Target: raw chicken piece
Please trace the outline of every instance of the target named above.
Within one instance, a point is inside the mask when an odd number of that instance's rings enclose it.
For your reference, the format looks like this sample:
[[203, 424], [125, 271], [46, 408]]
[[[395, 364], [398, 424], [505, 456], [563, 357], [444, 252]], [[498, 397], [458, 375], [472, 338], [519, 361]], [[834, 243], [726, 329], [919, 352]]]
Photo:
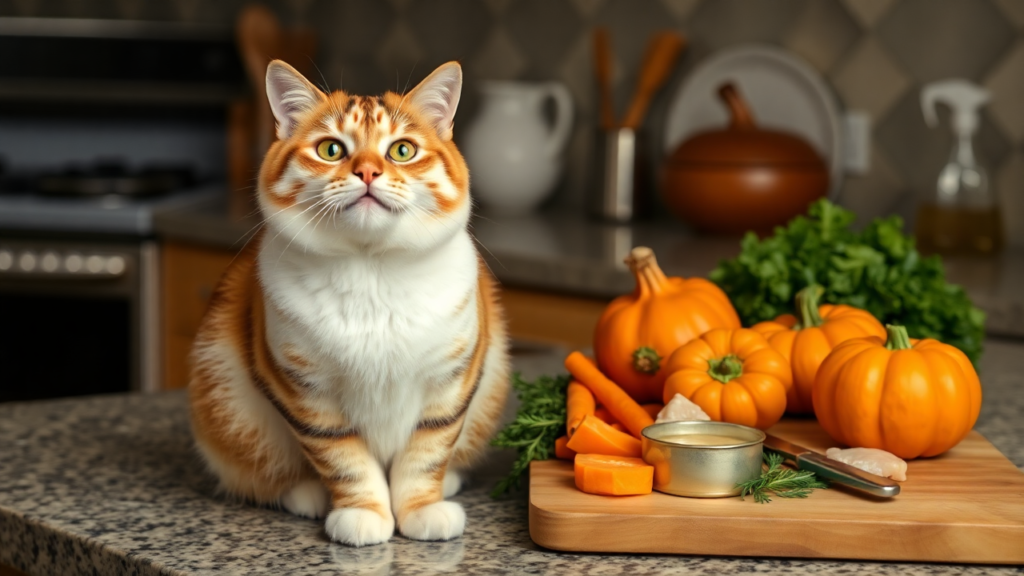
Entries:
[[886, 477], [902, 482], [906, 480], [907, 463], [889, 452], [878, 449], [868, 448], [852, 448], [848, 449], [830, 448], [825, 452], [828, 458], [842, 462], [859, 469], [879, 476]]
[[709, 416], [697, 405], [689, 400], [681, 394], [677, 393], [662, 409], [657, 416], [656, 423], [679, 421], [710, 421]]

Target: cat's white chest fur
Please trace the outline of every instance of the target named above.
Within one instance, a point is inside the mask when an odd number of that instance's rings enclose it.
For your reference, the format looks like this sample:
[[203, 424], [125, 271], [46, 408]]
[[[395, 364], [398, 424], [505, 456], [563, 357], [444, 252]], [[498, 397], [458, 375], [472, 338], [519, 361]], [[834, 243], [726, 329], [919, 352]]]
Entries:
[[[288, 248], [279, 240], [266, 241], [260, 255], [260, 276], [267, 298], [267, 336], [277, 361], [288, 364], [288, 350], [300, 355], [310, 364], [302, 379], [316, 389], [321, 408], [338, 410], [359, 429], [370, 448], [381, 460], [387, 460], [404, 445], [421, 416], [426, 398], [444, 384], [454, 365], [449, 353], [458, 339], [475, 338], [477, 326], [475, 301], [478, 270], [475, 250], [467, 233], [461, 233], [446, 244], [424, 255], [396, 254], [328, 257], [303, 253], [301, 249]], [[455, 314], [468, 295], [474, 299], [462, 314]]]

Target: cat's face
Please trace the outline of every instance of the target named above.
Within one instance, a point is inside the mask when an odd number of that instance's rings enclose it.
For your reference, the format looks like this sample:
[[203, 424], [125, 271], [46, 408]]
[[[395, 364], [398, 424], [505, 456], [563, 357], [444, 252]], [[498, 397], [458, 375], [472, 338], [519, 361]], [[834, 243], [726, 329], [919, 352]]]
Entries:
[[468, 168], [451, 139], [452, 124], [461, 91], [461, 67], [453, 62], [441, 66], [405, 96], [389, 92], [379, 97], [352, 96], [338, 90], [326, 95], [286, 64], [276, 60], [267, 67], [267, 94], [277, 122], [278, 141], [269, 149], [259, 175], [259, 203], [272, 233], [309, 250], [325, 254], [357, 251], [424, 250], [441, 243], [466, 226], [470, 210]]

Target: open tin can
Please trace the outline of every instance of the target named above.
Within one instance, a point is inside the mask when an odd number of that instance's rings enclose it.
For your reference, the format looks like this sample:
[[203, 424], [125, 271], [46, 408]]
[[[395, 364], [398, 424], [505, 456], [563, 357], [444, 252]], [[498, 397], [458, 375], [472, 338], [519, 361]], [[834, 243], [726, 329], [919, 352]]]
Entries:
[[642, 431], [642, 458], [654, 468], [654, 489], [672, 495], [707, 498], [735, 496], [741, 492], [737, 485], [759, 477], [762, 469], [762, 456], [765, 433], [754, 428], [730, 423], [706, 421], [664, 422], [649, 426]]

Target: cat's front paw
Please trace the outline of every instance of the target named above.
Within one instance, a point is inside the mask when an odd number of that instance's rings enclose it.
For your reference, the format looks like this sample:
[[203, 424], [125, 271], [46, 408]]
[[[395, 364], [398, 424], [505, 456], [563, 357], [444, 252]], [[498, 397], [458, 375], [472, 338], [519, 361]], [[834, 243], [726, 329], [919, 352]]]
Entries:
[[420, 508], [408, 514], [399, 526], [401, 533], [408, 538], [418, 540], [448, 540], [460, 536], [464, 531], [466, 518], [464, 510], [458, 503], [446, 501], [439, 501]]
[[394, 519], [389, 516], [385, 518], [373, 511], [361, 508], [342, 508], [331, 511], [327, 518], [325, 524], [326, 533], [333, 541], [354, 546], [372, 545], [385, 542], [394, 534]]

